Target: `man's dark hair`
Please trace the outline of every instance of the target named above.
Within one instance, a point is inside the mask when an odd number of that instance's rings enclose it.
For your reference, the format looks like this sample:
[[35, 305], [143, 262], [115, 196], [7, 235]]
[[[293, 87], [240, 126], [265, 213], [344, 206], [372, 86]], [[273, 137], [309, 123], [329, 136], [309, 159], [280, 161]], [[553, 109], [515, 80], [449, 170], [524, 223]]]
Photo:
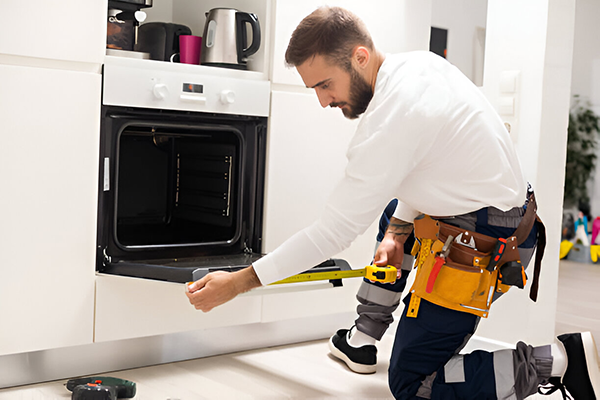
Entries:
[[317, 55], [323, 55], [336, 65], [349, 72], [351, 68], [351, 61], [352, 52], [356, 46], [361, 45], [367, 47], [370, 51], [375, 49], [370, 35], [363, 22], [351, 12], [339, 7], [325, 7], [319, 8], [303, 19], [293, 33], [285, 55], [285, 61], [288, 66], [299, 66], [309, 59]]

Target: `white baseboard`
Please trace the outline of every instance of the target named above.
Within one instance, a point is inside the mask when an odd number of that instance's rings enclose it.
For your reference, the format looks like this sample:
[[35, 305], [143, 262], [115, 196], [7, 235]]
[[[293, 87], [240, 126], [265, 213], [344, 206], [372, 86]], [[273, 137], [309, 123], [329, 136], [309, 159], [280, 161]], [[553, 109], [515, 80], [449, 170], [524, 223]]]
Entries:
[[72, 347], [9, 355], [0, 356], [0, 388], [18, 386], [95, 374], [104, 374], [108, 372], [185, 360], [254, 349], [283, 345], [327, 338], [340, 327], [350, 326], [357, 315], [353, 312], [298, 319], [203, 330], [149, 337], [108, 342]]

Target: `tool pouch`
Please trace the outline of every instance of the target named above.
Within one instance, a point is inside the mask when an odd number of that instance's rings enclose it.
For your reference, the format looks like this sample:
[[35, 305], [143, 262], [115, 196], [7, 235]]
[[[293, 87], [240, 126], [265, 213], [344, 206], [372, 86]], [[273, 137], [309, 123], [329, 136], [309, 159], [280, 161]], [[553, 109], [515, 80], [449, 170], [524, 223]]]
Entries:
[[[438, 237], [428, 250], [428, 255], [420, 254], [417, 274], [411, 290], [412, 295], [446, 308], [473, 314], [487, 318], [494, 294], [497, 290], [503, 292], [508, 291], [509, 283], [517, 281], [515, 269], [517, 262], [520, 266], [516, 238], [512, 237], [506, 240], [506, 246], [499, 261], [498, 266], [504, 266], [507, 261], [512, 261], [516, 264], [506, 264], [506, 284], [499, 282], [499, 275], [501, 268], [487, 269], [498, 240], [492, 237], [452, 226], [438, 221], [439, 225]], [[439, 254], [449, 235], [453, 238], [448, 253], [444, 258]], [[419, 231], [417, 227], [418, 221], [415, 221], [415, 234]]]
[[417, 273], [411, 292], [416, 296], [443, 307], [487, 317], [491, 300], [490, 289], [493, 278], [492, 274], [478, 267], [470, 267], [447, 261], [443, 264], [430, 291], [426, 289], [436, 261], [436, 256], [430, 255]]

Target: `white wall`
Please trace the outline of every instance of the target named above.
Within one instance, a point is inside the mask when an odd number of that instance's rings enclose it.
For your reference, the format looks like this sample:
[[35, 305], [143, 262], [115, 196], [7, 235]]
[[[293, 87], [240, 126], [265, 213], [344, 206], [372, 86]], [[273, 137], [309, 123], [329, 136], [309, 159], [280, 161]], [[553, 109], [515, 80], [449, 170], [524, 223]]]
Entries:
[[600, 24], [597, 23], [600, 16], [600, 3], [596, 0], [576, 0], [576, 20], [574, 36], [572, 79], [572, 88], [571, 93], [579, 95], [590, 100], [594, 108], [595, 112], [600, 113], [600, 46], [598, 46], [598, 37], [600, 37]]
[[[600, 3], [596, 0], [577, 0], [575, 34], [573, 54], [572, 95], [579, 95], [582, 99], [590, 102], [592, 109], [596, 114], [600, 115], [600, 47], [597, 39], [600, 35], [600, 25], [597, 20], [600, 15]], [[600, 216], [600, 168], [597, 167], [590, 183], [591, 213], [593, 217]], [[598, 154], [600, 160], [600, 148]]]
[[[143, 11], [147, 13], [147, 17], [144, 23], [151, 22], [173, 22], [173, 0], [154, 0], [152, 7], [143, 9]], [[202, 35], [201, 31], [198, 35]]]
[[485, 31], [487, 14], [487, 0], [432, 0], [432, 7], [431, 26], [448, 30], [447, 60], [456, 66], [479, 87], [483, 84], [483, 66]]

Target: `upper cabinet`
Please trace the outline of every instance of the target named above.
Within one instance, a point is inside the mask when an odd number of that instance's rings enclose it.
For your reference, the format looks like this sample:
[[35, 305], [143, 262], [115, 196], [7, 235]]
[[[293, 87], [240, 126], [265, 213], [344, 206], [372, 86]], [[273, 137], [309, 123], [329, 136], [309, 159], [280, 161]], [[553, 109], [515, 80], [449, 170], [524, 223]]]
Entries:
[[384, 53], [394, 53], [415, 50], [427, 50], [429, 46], [429, 39], [431, 22], [431, 1], [415, 1], [407, 0], [385, 1], [375, 3], [362, 0], [309, 0], [301, 1], [275, 0], [275, 16], [273, 20], [274, 37], [273, 50], [272, 83], [299, 85], [304, 86], [295, 69], [286, 67], [284, 58], [289, 40], [295, 28], [303, 18], [322, 5], [339, 6], [350, 10], [363, 20], [371, 34], [376, 47]]
[[0, 4], [0, 14], [2, 18], [0, 29], [0, 55], [9, 55], [77, 62], [99, 63], [103, 62], [106, 43], [107, 0], [63, 0], [52, 2], [45, 0], [2, 0]]

